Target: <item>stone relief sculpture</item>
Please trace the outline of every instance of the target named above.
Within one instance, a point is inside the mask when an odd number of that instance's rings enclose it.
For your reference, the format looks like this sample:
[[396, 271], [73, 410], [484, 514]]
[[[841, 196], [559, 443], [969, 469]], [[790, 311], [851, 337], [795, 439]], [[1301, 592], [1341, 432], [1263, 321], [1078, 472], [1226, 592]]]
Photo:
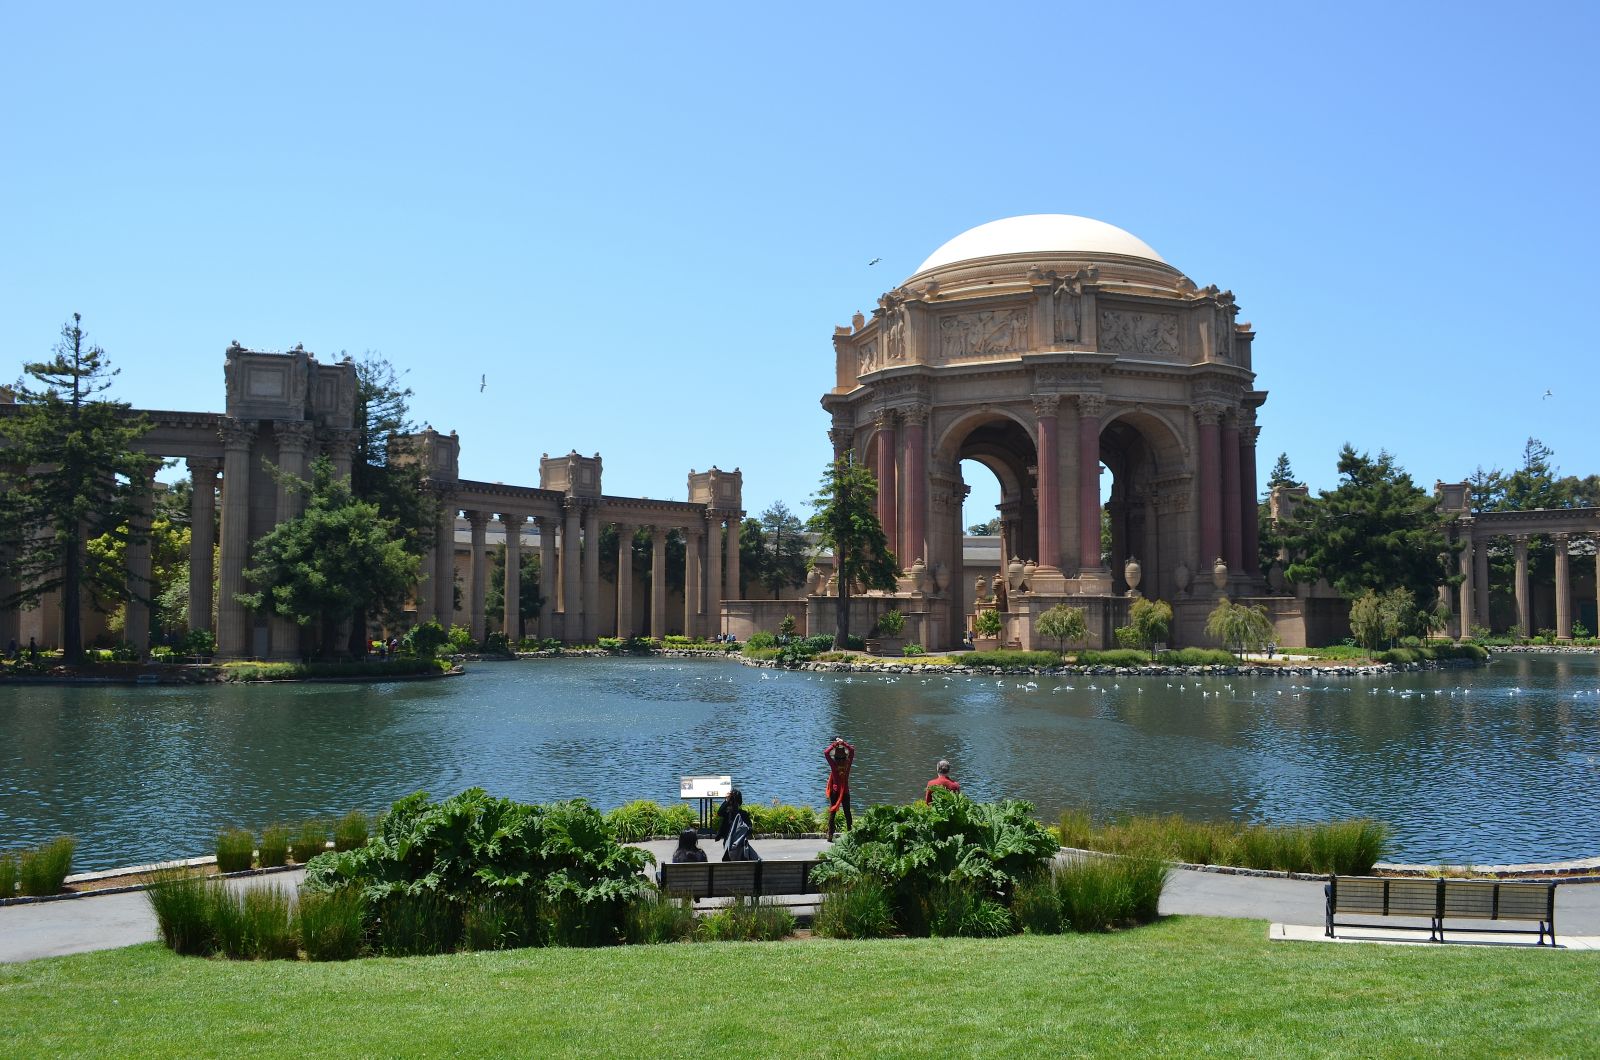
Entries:
[[1108, 309], [1101, 311], [1099, 323], [1099, 345], [1102, 352], [1156, 355], [1176, 355], [1180, 349], [1178, 317], [1172, 313], [1147, 313]]
[[857, 349], [858, 369], [858, 374], [866, 374], [876, 369], [878, 361], [878, 346], [876, 340], [872, 340], [860, 344]]
[[1027, 346], [1028, 312], [1023, 309], [1009, 309], [948, 316], [940, 320], [942, 355], [946, 358], [990, 355], [1024, 350]]

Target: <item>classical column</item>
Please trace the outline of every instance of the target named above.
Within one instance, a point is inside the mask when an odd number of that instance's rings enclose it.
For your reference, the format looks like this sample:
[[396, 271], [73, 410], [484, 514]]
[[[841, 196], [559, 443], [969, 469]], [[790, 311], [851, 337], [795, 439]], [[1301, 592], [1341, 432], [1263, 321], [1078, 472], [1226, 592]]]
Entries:
[[905, 497], [905, 526], [902, 552], [897, 557], [902, 569], [907, 569], [918, 559], [927, 560], [926, 530], [927, 488], [926, 449], [926, 430], [930, 410], [927, 404], [915, 404], [901, 410], [904, 427], [904, 460], [905, 480], [902, 491]]
[[1459, 589], [1459, 605], [1457, 609], [1459, 618], [1458, 638], [1465, 640], [1471, 636], [1471, 628], [1475, 621], [1474, 606], [1475, 601], [1474, 586], [1474, 545], [1472, 539], [1470, 525], [1463, 528], [1463, 547], [1458, 557], [1459, 569], [1462, 579]]
[[1473, 541], [1475, 613], [1483, 626], [1487, 628], [1491, 625], [1490, 614], [1489, 577], [1489, 543], [1487, 538], [1481, 542]]
[[1221, 446], [1220, 457], [1222, 489], [1223, 556], [1231, 573], [1238, 574], [1243, 572], [1241, 492], [1239, 450], [1240, 452], [1240, 432], [1236, 412], [1230, 411], [1225, 417], [1221, 426]]
[[1038, 519], [1037, 564], [1042, 569], [1057, 570], [1060, 564], [1059, 519], [1060, 510], [1058, 456], [1059, 397], [1055, 395], [1042, 395], [1034, 397], [1033, 404], [1037, 419], [1037, 454], [1038, 482], [1037, 497]]
[[476, 643], [482, 644], [486, 632], [487, 554], [486, 531], [491, 512], [474, 510], [465, 512], [470, 528], [471, 551], [470, 558], [470, 598], [469, 609], [471, 634]]
[[1220, 472], [1221, 453], [1220, 422], [1223, 411], [1221, 406], [1207, 403], [1197, 408], [1199, 452], [1200, 568], [1200, 579], [1202, 583], [1216, 560], [1222, 557], [1221, 479]]
[[877, 504], [877, 516], [891, 550], [899, 550], [897, 539], [897, 523], [898, 497], [896, 491], [896, 435], [893, 410], [880, 408], [874, 415], [877, 428], [876, 447], [877, 464], [876, 475], [878, 487]]
[[[514, 651], [520, 636], [520, 611], [521, 543], [524, 516], [513, 513], [501, 513], [500, 518], [505, 530], [505, 566], [503, 586], [503, 630], [510, 648]], [[545, 613], [541, 610], [541, 625]]]
[[652, 553], [651, 564], [651, 603], [650, 636], [658, 640], [666, 635], [667, 595], [668, 595], [666, 554], [668, 529], [660, 527], [652, 527], [651, 536]]
[[255, 423], [227, 417], [219, 431], [224, 445], [220, 563], [221, 567], [218, 590], [217, 621], [218, 653], [226, 658], [242, 658], [249, 654], [248, 613], [236, 596], [245, 589], [242, 573], [248, 559], [249, 541], [249, 494], [253, 443], [256, 431]]
[[1079, 426], [1078, 449], [1078, 499], [1079, 533], [1078, 556], [1080, 572], [1102, 569], [1099, 467], [1099, 439], [1104, 400], [1099, 394], [1082, 394], [1077, 397]]
[[[280, 525], [298, 517], [304, 509], [305, 497], [296, 479], [304, 479], [306, 472], [306, 455], [312, 439], [313, 424], [303, 421], [276, 421], [272, 424], [278, 450], [277, 466], [281, 474], [276, 478], [275, 525]], [[294, 621], [274, 614], [269, 617], [270, 637], [270, 656], [281, 660], [294, 659], [300, 655], [300, 627]]]
[[351, 428], [325, 429], [323, 447], [332, 464], [336, 478], [348, 480], [351, 474], [354, 450], [358, 440], [358, 432]]
[[617, 528], [618, 539], [615, 637], [626, 639], [633, 635], [633, 614], [632, 581], [634, 527], [618, 523]]
[[[1241, 547], [1244, 571], [1259, 578], [1260, 570], [1259, 506], [1256, 455], [1260, 428], [1250, 423], [1241, 427], [1238, 459], [1240, 470], [1240, 485]], [[1231, 454], [1224, 454], [1226, 459], [1232, 459]]]
[[845, 427], [834, 427], [829, 430], [829, 436], [833, 451], [833, 460], [836, 462], [844, 457], [847, 452], [852, 448], [853, 436], [853, 430]]
[[220, 463], [215, 459], [191, 458], [187, 462], [192, 484], [190, 520], [191, 526], [188, 613], [189, 630], [211, 631], [213, 627], [213, 572], [215, 539], [216, 479]]
[[146, 478], [143, 491], [139, 498], [137, 510], [129, 524], [129, 538], [125, 547], [126, 584], [127, 596], [124, 614], [124, 638], [138, 652], [141, 659], [148, 653], [150, 641], [150, 599], [153, 594], [150, 533], [153, 513], [154, 483], [152, 470]]
[[600, 594], [599, 587], [600, 531], [597, 506], [593, 505], [586, 508], [584, 515], [584, 542], [582, 572], [583, 577], [582, 600], [584, 643], [591, 644], [597, 640], [600, 628]]
[[565, 501], [565, 522], [561, 544], [561, 566], [564, 613], [562, 639], [568, 643], [579, 643], [582, 639], [583, 631], [581, 614], [583, 610], [581, 581], [582, 555], [580, 540], [582, 513], [581, 503], [572, 497]]
[[707, 566], [705, 579], [706, 589], [705, 616], [706, 636], [719, 636], [722, 631], [721, 612], [722, 590], [722, 557], [723, 543], [721, 529], [723, 518], [722, 513], [712, 510], [707, 512], [706, 560]]
[[543, 640], [553, 637], [553, 615], [556, 603], [557, 571], [556, 546], [556, 517], [552, 515], [538, 516], [540, 559], [539, 588], [542, 599], [538, 619], [538, 636]]
[[699, 618], [701, 594], [701, 577], [700, 548], [702, 535], [700, 531], [691, 529], [685, 533], [686, 543], [684, 601], [685, 620], [683, 634], [691, 638], [698, 635], [700, 627]]
[[1555, 554], [1556, 631], [1558, 639], [1569, 641], [1572, 637], [1572, 620], [1569, 549], [1570, 535], [1566, 533], [1558, 533], [1553, 535]]
[[1514, 538], [1515, 568], [1514, 590], [1516, 606], [1517, 628], [1522, 637], [1531, 637], [1531, 626], [1528, 557], [1528, 535], [1518, 533]]
[[434, 568], [436, 620], [448, 631], [455, 622], [455, 525], [457, 510], [455, 498], [443, 494], [441, 498], [441, 508], [435, 534]]
[[740, 541], [743, 513], [735, 511], [728, 516], [728, 531], [725, 544], [725, 578], [726, 588], [723, 596], [724, 600], [735, 600], [743, 598], [740, 567], [741, 558]]

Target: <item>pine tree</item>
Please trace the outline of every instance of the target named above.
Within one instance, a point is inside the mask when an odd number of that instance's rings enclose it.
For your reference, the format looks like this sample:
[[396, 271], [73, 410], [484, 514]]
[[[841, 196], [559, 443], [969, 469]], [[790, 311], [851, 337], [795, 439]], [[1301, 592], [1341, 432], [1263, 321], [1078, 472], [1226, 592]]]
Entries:
[[1267, 483], [1268, 495], [1275, 487], [1300, 487], [1305, 485], [1296, 479], [1289, 459], [1286, 452], [1280, 453], [1270, 474]]
[[809, 522], [809, 528], [818, 535], [820, 545], [833, 552], [838, 588], [834, 649], [844, 649], [849, 635], [849, 600], [852, 583], [860, 583], [864, 589], [891, 590], [897, 585], [898, 563], [888, 547], [886, 536], [874, 510], [879, 485], [871, 472], [854, 461], [853, 451], [830, 464], [813, 502], [817, 510]]
[[130, 412], [128, 405], [102, 397], [117, 374], [101, 347], [89, 345], [78, 313], [62, 329], [52, 360], [24, 364], [25, 379], [16, 383], [13, 413], [0, 419], [0, 446], [5, 452], [0, 492], [0, 556], [19, 588], [0, 602], [0, 607], [36, 607], [45, 593], [60, 592], [64, 657], [71, 665], [83, 661], [82, 600], [104, 613], [134, 595], [149, 602], [150, 586], [129, 586], [126, 570], [115, 560], [121, 549], [88, 550], [87, 541], [104, 536], [125, 544], [134, 536], [158, 460], [135, 449], [139, 438], [150, 428], [147, 420]]
[[777, 600], [784, 589], [803, 585], [806, 577], [808, 545], [804, 536], [805, 525], [779, 500], [762, 512], [758, 520], [749, 520], [746, 525], [754, 521], [757, 566], [751, 573]]

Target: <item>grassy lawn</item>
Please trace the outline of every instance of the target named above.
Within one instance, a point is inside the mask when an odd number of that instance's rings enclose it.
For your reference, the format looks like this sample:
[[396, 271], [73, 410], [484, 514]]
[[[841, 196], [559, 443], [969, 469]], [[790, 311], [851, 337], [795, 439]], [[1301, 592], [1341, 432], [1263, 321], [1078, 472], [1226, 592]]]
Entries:
[[0, 968], [0, 1055], [236, 1055], [255, 1052], [339, 1055], [705, 1055], [1168, 1054], [1415, 1055], [1419, 1053], [1593, 1055], [1600, 1018], [1600, 966], [1591, 954], [1268, 943], [1262, 922], [1173, 917], [1156, 925], [1111, 936], [1018, 937], [1004, 940], [920, 940], [677, 945], [599, 950], [531, 950], [434, 958], [376, 959], [341, 964], [243, 963], [175, 957], [155, 944]]

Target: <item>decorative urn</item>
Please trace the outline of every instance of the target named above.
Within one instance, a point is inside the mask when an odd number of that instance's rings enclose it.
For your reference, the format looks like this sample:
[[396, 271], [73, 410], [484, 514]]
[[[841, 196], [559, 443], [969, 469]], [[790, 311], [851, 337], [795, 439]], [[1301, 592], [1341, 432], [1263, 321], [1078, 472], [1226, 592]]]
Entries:
[[1220, 557], [1215, 560], [1212, 570], [1213, 583], [1218, 591], [1226, 590], [1229, 572], [1225, 561]]
[[1142, 576], [1142, 567], [1134, 556], [1130, 556], [1125, 564], [1124, 573], [1130, 596], [1139, 596], [1138, 590]]

